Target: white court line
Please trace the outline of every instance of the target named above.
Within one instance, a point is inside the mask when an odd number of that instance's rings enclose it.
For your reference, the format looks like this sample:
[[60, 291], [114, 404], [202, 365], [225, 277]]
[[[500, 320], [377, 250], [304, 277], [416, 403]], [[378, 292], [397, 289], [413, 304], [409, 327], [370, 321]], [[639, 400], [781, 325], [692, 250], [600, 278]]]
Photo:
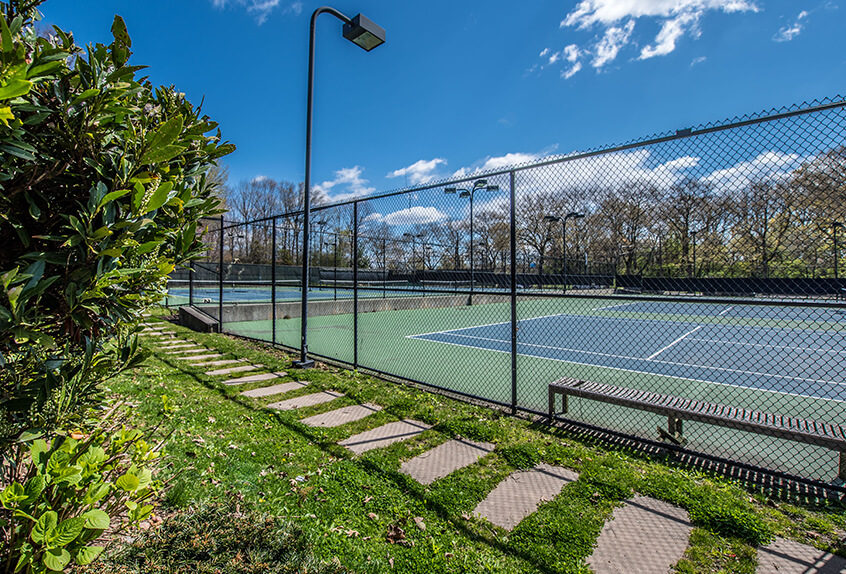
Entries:
[[735, 307], [734, 306], [730, 306], [718, 314], [718, 316], [721, 316], [725, 314]]
[[591, 309], [595, 311], [598, 310], [605, 310], [612, 309], [620, 307], [624, 307], [629, 306], [635, 304], [634, 302], [629, 302], [621, 304], [595, 308]]
[[646, 360], [652, 360], [658, 355], [674, 346], [683, 340], [690, 335], [698, 331], [703, 328], [703, 326], [699, 326], [694, 329], [686, 333], [669, 344], [651, 355]]
[[[846, 401], [839, 399], [822, 397], [811, 395], [750, 386], [738, 385], [722, 382], [653, 372], [628, 369], [618, 367], [599, 365], [591, 363], [530, 355], [521, 352], [522, 356], [574, 365], [606, 369], [636, 374], [642, 374], [656, 377], [660, 377], [678, 381], [681, 380], [743, 389], [755, 391], [768, 392], [781, 395], [815, 399], [842, 403], [846, 404]], [[441, 344], [477, 350], [506, 354], [510, 355], [511, 351], [492, 349], [471, 345], [428, 339], [417, 339], [419, 340], [437, 344]]]
[[741, 341], [734, 341], [717, 339], [697, 338], [692, 338], [689, 340], [694, 341], [732, 345], [757, 347], [769, 349], [783, 349], [801, 351], [817, 352], [822, 353], [846, 354], [846, 350], [829, 349], [820, 347], [806, 347], [786, 345], [770, 345], [750, 343]]
[[[675, 366], [689, 367], [703, 369], [707, 369], [724, 372], [767, 377], [787, 380], [796, 382], [811, 383], [839, 386], [846, 386], [844, 382], [833, 381], [800, 377], [794, 377], [764, 372], [751, 371], [714, 366], [693, 364], [661, 360], [652, 360], [652, 362]], [[638, 361], [648, 360], [642, 358], [589, 351], [578, 349], [566, 348], [518, 342], [518, 345], [563, 351], [574, 352], [583, 354]], [[510, 343], [510, 340], [496, 339], [450, 333], [450, 335], [463, 338], [502, 343]], [[407, 336], [406, 338], [417, 339], [421, 336]], [[433, 341], [441, 343], [452, 344], [442, 341]], [[603, 365], [592, 364], [597, 367], [603, 367]], [[485, 348], [477, 346], [471, 348]], [[571, 362], [563, 359], [562, 362]], [[624, 371], [629, 369], [619, 369]]]

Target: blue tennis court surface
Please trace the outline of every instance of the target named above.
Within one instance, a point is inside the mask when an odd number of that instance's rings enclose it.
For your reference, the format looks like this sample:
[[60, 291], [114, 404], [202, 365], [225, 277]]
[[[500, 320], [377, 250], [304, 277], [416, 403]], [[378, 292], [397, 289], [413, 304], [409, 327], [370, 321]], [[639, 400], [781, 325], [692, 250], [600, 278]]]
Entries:
[[662, 315], [696, 316], [711, 317], [722, 317], [738, 319], [770, 319], [780, 321], [793, 321], [840, 322], [846, 326], [846, 312], [835, 308], [730, 304], [723, 304], [688, 302], [671, 302], [638, 301], [598, 306], [593, 310], [623, 313], [658, 313]]
[[[519, 320], [517, 353], [525, 356], [696, 381], [829, 399], [842, 398], [845, 385], [843, 363], [846, 358], [846, 317], [829, 309], [793, 308], [800, 317], [812, 311], [816, 321], [839, 321], [839, 328], [823, 329], [730, 325], [684, 321], [564, 314]], [[500, 352], [511, 353], [511, 324], [507, 322], [439, 332], [413, 335], [408, 338]], [[681, 302], [676, 314], [688, 316], [698, 314], [708, 317], [730, 314], [732, 305], [705, 305], [694, 314], [688, 305]], [[655, 312], [655, 302], [624, 303], [625, 312]], [[758, 311], [758, 307], [738, 306], [736, 312], [746, 317]], [[674, 314], [674, 307], [661, 304], [661, 314]], [[775, 317], [783, 320], [786, 316], [783, 306]], [[594, 309], [621, 310], [617, 306]]]

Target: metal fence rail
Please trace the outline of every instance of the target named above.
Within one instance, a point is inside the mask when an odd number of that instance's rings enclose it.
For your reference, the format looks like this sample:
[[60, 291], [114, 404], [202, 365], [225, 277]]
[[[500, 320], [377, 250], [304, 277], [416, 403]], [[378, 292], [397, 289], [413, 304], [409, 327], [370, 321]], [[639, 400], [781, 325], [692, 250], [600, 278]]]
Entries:
[[[846, 283], [840, 247], [846, 221], [846, 103], [839, 98], [681, 131], [642, 141], [311, 209], [310, 276], [302, 278], [301, 211], [245, 223], [216, 222], [208, 228], [209, 260], [173, 277], [173, 289], [220, 319], [224, 331], [294, 348], [300, 347], [300, 293], [303, 279], [309, 285], [308, 330], [310, 353], [359, 367], [528, 411], [545, 412], [548, 383], [566, 377], [833, 424], [846, 424]], [[683, 449], [829, 483], [837, 476], [837, 455], [825, 448], [691, 422], [685, 426]], [[573, 421], [647, 439], [658, 439], [659, 415], [581, 398], [571, 398], [566, 417]]]

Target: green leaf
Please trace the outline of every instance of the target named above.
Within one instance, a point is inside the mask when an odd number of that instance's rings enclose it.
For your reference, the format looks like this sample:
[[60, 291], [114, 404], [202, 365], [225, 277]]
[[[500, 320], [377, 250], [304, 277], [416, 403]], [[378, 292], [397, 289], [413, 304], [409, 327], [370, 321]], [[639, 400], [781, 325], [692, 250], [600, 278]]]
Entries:
[[100, 94], [100, 90], [96, 88], [92, 88], [82, 92], [73, 99], [72, 105], [76, 105], [86, 100], [96, 96]]
[[129, 35], [124, 21], [120, 16], [116, 15], [113, 21], [111, 29], [115, 42], [127, 47], [131, 47], [131, 39]]
[[54, 537], [50, 541], [51, 546], [66, 546], [70, 544], [82, 533], [86, 520], [82, 517], [74, 517], [62, 521], [58, 526]]
[[33, 541], [39, 544], [46, 544], [49, 538], [53, 537], [58, 521], [58, 514], [54, 511], [48, 511], [39, 517], [35, 524], [31, 533], [31, 537]]
[[139, 485], [139, 481], [138, 477], [130, 473], [126, 473], [117, 479], [115, 483], [117, 487], [126, 492], [131, 492], [137, 489]]
[[108, 514], [102, 510], [94, 509], [83, 514], [81, 518], [84, 518], [84, 524], [85, 528], [103, 530], [109, 528], [110, 524], [110, 518]]
[[5, 53], [13, 52], [12, 51], [14, 47], [12, 35], [4, 16], [0, 16], [0, 38], [2, 46], [2, 51]]
[[91, 505], [97, 502], [103, 498], [109, 493], [110, 487], [108, 484], [100, 483], [95, 483], [89, 487], [83, 499], [83, 503], [87, 505]]
[[69, 552], [63, 548], [52, 548], [54, 549], [49, 549], [44, 553], [43, 558], [44, 565], [50, 570], [62, 572], [71, 560], [71, 556]]
[[46, 441], [38, 439], [34, 441], [30, 448], [30, 455], [33, 462], [39, 469], [43, 470], [47, 463], [49, 458], [48, 455], [50, 449]]
[[139, 255], [145, 254], [151, 251], [163, 243], [160, 241], [150, 241], [144, 243], [140, 245], [135, 249], [135, 253]]
[[33, 86], [32, 82], [24, 79], [12, 78], [4, 85], [0, 86], [0, 100], [5, 99], [12, 99], [27, 94]]
[[9, 126], [8, 122], [15, 119], [15, 117], [11, 110], [11, 108], [7, 106], [0, 106], [0, 123], [1, 123], [8, 127]]
[[28, 504], [32, 504], [41, 494], [46, 486], [46, 479], [41, 475], [35, 475], [27, 481], [24, 488], [26, 496], [26, 500]]
[[99, 546], [86, 546], [79, 550], [75, 558], [77, 564], [82, 566], [92, 563], [103, 551], [105, 547]]
[[153, 164], [166, 162], [185, 151], [188, 147], [177, 145], [168, 145], [160, 148], [149, 150], [141, 159], [141, 164]]
[[161, 184], [152, 196], [145, 209], [146, 212], [153, 211], [159, 208], [166, 203], [169, 194], [173, 188], [173, 181], [166, 181]]
[[17, 506], [17, 503], [26, 499], [26, 496], [24, 486], [19, 483], [15, 482], [6, 487], [0, 494], [0, 501], [4, 507]]
[[173, 144], [182, 131], [184, 123], [181, 114], [163, 123], [159, 127], [149, 138], [148, 144], [151, 151]]
[[108, 193], [101, 199], [97, 207], [101, 208], [108, 203], [120, 198], [129, 193], [131, 191], [128, 189], [123, 189]]

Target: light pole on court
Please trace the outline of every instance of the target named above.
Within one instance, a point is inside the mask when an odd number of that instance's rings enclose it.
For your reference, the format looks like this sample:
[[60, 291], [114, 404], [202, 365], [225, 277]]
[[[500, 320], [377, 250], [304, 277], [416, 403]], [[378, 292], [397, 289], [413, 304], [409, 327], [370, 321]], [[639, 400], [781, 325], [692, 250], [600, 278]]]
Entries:
[[491, 192], [500, 190], [498, 185], [488, 185], [486, 178], [474, 181], [472, 187], [468, 188], [447, 187], [443, 190], [447, 194], [452, 194], [459, 193], [459, 198], [469, 198], [470, 206], [470, 293], [468, 302], [471, 306], [474, 289], [474, 248], [473, 250], [474, 222], [473, 214], [474, 206], [474, 196], [477, 191], [482, 190]]
[[566, 243], [566, 237], [567, 221], [571, 219], [580, 219], [585, 217], [584, 213], [574, 211], [568, 213], [562, 217], [551, 215], [544, 216], [544, 221], [551, 223], [561, 221], [562, 223], [562, 260], [563, 286], [562, 293], [566, 295], [567, 285], [567, 257], [566, 252], [567, 248]]
[[309, 251], [309, 232], [311, 173], [311, 156], [313, 105], [314, 65], [316, 20], [320, 14], [327, 13], [344, 22], [342, 33], [344, 37], [368, 52], [385, 42], [385, 30], [360, 14], [351, 19], [334, 8], [324, 6], [314, 10], [310, 20], [309, 53], [307, 87], [307, 113], [303, 213], [303, 258], [301, 308], [301, 353], [300, 360], [293, 363], [294, 367], [307, 368], [313, 367], [314, 361], [308, 358], [307, 330], [308, 308]]

